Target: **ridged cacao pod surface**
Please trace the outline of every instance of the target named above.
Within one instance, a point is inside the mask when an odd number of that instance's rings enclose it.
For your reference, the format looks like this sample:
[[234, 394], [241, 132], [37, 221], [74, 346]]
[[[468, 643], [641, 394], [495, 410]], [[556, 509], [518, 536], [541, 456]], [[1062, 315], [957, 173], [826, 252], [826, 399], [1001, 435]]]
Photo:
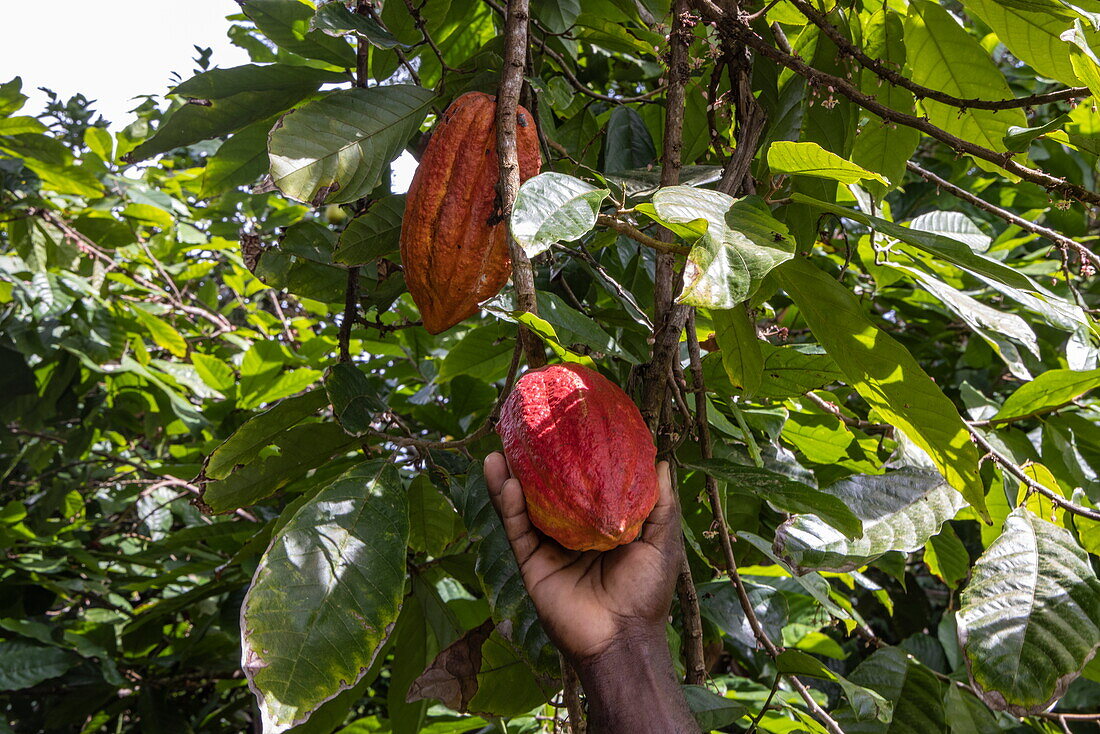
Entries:
[[656, 449], [639, 409], [622, 389], [594, 370], [570, 363], [551, 365], [524, 373], [505, 402], [497, 428], [511, 472], [521, 484], [532, 523], [563, 546], [575, 550], [608, 550], [634, 540], [658, 498], [658, 481], [655, 467]]
[[[469, 92], [456, 99], [444, 113], [422, 155], [407, 194], [400, 241], [406, 285], [422, 315], [425, 328], [436, 335], [477, 312], [479, 303], [498, 294], [511, 274], [507, 223], [499, 218], [497, 191], [499, 177], [495, 117], [495, 97], [479, 92]], [[517, 111], [516, 133], [521, 182], [537, 174], [542, 163], [534, 119], [521, 105]]]

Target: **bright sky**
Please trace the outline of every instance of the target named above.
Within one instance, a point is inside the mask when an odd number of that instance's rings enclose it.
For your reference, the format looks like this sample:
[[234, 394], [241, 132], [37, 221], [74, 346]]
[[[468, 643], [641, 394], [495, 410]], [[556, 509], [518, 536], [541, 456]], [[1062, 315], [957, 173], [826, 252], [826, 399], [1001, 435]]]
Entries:
[[24, 93], [32, 98], [22, 112], [34, 115], [43, 109], [46, 97], [36, 89], [41, 86], [49, 87], [64, 99], [79, 92], [96, 101], [95, 108], [112, 122], [112, 129], [124, 127], [133, 118], [127, 113], [141, 102], [131, 98], [144, 94], [163, 94], [173, 83], [173, 71], [186, 80], [198, 66], [191, 60], [198, 55], [192, 45], [213, 48], [211, 64], [226, 67], [249, 63], [247, 53], [231, 44], [226, 34], [229, 25], [225, 17], [240, 10], [235, 0], [101, 0], [92, 3], [87, 0], [24, 0], [4, 2], [4, 37], [0, 45], [0, 82], [21, 75]]
[[[78, 92], [95, 101], [94, 108], [111, 122], [113, 131], [121, 129], [133, 119], [129, 112], [141, 103], [134, 96], [150, 94], [161, 96], [179, 80], [190, 78], [197, 69], [195, 45], [212, 48], [211, 66], [230, 67], [251, 62], [246, 52], [228, 41], [226, 16], [240, 11], [235, 0], [3, 0], [4, 31], [0, 46], [0, 84], [18, 75], [23, 79], [23, 93], [31, 97], [21, 114], [36, 115], [44, 109], [46, 97], [37, 87], [48, 87], [65, 100]], [[405, 192], [416, 163], [406, 152], [396, 164], [393, 185], [395, 192]]]

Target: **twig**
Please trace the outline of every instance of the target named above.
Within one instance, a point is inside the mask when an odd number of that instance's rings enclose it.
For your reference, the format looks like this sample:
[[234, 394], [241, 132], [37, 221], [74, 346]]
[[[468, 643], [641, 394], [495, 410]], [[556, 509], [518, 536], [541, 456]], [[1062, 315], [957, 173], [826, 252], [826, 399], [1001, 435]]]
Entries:
[[804, 0], [789, 0], [793, 5], [828, 37], [842, 53], [849, 55], [861, 65], [888, 82], [908, 90], [919, 99], [926, 98], [947, 105], [964, 109], [1001, 110], [1028, 107], [1085, 97], [1091, 94], [1087, 87], [1074, 87], [1047, 93], [1012, 99], [988, 100], [973, 98], [960, 98], [920, 85], [889, 67], [880, 60], [869, 57], [857, 46], [848, 41], [828, 20], [825, 16]]
[[568, 713], [571, 734], [587, 734], [587, 721], [584, 714], [584, 710], [580, 698], [580, 684], [576, 672], [564, 656], [559, 653], [559, 659], [562, 676], [563, 688], [563, 697]]
[[357, 319], [358, 305], [358, 291], [359, 269], [356, 265], [348, 270], [344, 312], [338, 335], [339, 344], [340, 362], [350, 362], [350, 337], [353, 326]]
[[[718, 531], [729, 577], [734, 587], [743, 611], [757, 641], [769, 656], [774, 659], [778, 657], [780, 650], [768, 637], [756, 614], [743, 582], [739, 574], [729, 529], [723, 510], [717, 483], [713, 476], [705, 474], [705, 484], [713, 515]], [[701, 454], [705, 460], [711, 458], [712, 452], [708, 420], [706, 416], [706, 393], [698, 341], [694, 336], [694, 310], [692, 309], [687, 325], [691, 337], [688, 341], [688, 351], [696, 400], [696, 414]], [[831, 734], [845, 734], [833, 718], [818, 705], [805, 685], [793, 675], [788, 677], [792, 686], [803, 699], [811, 713], [816, 716]]]
[[882, 119], [916, 129], [960, 152], [989, 162], [1020, 178], [1036, 184], [1053, 193], [1091, 205], [1100, 205], [1100, 194], [1040, 170], [1027, 167], [1014, 161], [1012, 152], [999, 153], [962, 139], [930, 123], [926, 117], [918, 117], [897, 111], [879, 102], [872, 96], [864, 93], [847, 80], [821, 71], [810, 66], [799, 58], [774, 47], [751, 29], [723, 11], [710, 0], [697, 0], [699, 6], [710, 20], [718, 24], [723, 31], [740, 40], [765, 57], [788, 68], [808, 80], [810, 84], [829, 87]]
[[967, 421], [967, 427], [972, 438], [987, 454], [994, 461], [1010, 474], [1026, 486], [1032, 491], [1039, 493], [1048, 499], [1055, 505], [1071, 513], [1096, 521], [1100, 521], [1100, 512], [1078, 505], [1051, 490], [1027, 475], [1023, 470], [1010, 459], [996, 449], [977, 428]]
[[692, 685], [702, 685], [706, 679], [706, 671], [700, 608], [698, 597], [692, 576], [685, 546], [677, 579], [677, 592], [684, 623], [684, 637], [683, 644], [685, 659], [685, 683]]
[[[538, 311], [532, 265], [524, 250], [510, 234], [510, 217], [520, 184], [520, 177], [516, 130], [516, 115], [526, 61], [529, 14], [529, 0], [509, 0], [505, 21], [504, 54], [500, 85], [496, 102], [496, 136], [500, 175], [499, 180], [500, 207], [499, 214], [508, 230], [508, 241], [518, 310], [538, 315]], [[537, 368], [545, 364], [545, 351], [539, 339], [525, 327], [521, 326], [519, 335], [529, 366]]]
[[[640, 411], [651, 431], [658, 432], [660, 441], [665, 431], [658, 431], [663, 404], [667, 397], [668, 366], [679, 351], [679, 340], [689, 307], [673, 303], [673, 295], [683, 276], [676, 273], [674, 256], [666, 252], [657, 255], [654, 279], [654, 307], [656, 327], [650, 361], [645, 373]], [[694, 37], [691, 28], [695, 19], [688, 11], [688, 0], [675, 0], [672, 7], [672, 24], [669, 36], [669, 64], [660, 184], [664, 187], [677, 184], [680, 176], [686, 84], [690, 76], [689, 47]], [[674, 241], [674, 233], [663, 227], [658, 230], [658, 239], [668, 244]]]
[[1083, 245], [1049, 228], [1034, 223], [1009, 211], [996, 206], [910, 161], [906, 168], [955, 197], [971, 204], [1006, 221], [1019, 227], [1024, 230], [1048, 239], [1063, 250], [1072, 249], [1083, 259], [1087, 259], [1100, 266], [1100, 256], [1090, 250]]
[[782, 678], [782, 674], [777, 672], [774, 678], [770, 691], [759, 712], [746, 732], [746, 734], [754, 734], [758, 729], [760, 723], [767, 711], [777, 691]]
[[579, 258], [589, 265], [610, 290], [614, 292], [621, 300], [630, 305], [633, 310], [647, 327], [652, 331], [654, 326], [640, 305], [629, 291], [614, 279], [600, 263], [593, 258], [591, 254], [582, 248], [573, 249], [558, 243], [558, 248]]
[[609, 215], [600, 214], [597, 218], [597, 224], [610, 228], [643, 245], [659, 252], [678, 255], [686, 255], [691, 251], [690, 247], [677, 244], [657, 239], [646, 234], [630, 223]]

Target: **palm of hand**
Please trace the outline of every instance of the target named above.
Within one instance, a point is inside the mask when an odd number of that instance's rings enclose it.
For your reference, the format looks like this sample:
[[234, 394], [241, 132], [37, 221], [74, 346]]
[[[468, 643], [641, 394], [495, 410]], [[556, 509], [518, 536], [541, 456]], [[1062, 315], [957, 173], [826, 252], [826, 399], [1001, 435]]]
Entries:
[[659, 467], [660, 498], [636, 541], [607, 552], [571, 552], [537, 531], [530, 523], [519, 483], [510, 477], [503, 455], [493, 453], [485, 461], [485, 473], [492, 500], [501, 517], [527, 588], [547, 632], [562, 651], [576, 661], [601, 654], [614, 639], [633, 628], [663, 626], [671, 600], [680, 558], [678, 509], [665, 464]]

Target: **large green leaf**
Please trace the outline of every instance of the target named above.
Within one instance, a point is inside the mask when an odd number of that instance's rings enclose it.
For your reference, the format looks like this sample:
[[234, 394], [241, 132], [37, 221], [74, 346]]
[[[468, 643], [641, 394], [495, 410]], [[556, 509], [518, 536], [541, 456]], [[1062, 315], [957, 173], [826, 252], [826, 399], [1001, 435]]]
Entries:
[[256, 25], [259, 30], [278, 46], [303, 57], [327, 62], [340, 67], [353, 68], [356, 63], [356, 52], [344, 39], [333, 37], [311, 27], [315, 12], [313, 5], [306, 0], [240, 0], [241, 9]]
[[777, 141], [768, 148], [767, 163], [773, 173], [808, 176], [835, 181], [845, 184], [857, 183], [866, 179], [875, 180], [884, 185], [889, 182], [879, 174], [869, 171], [831, 152], [812, 142], [799, 142]]
[[405, 209], [405, 195], [392, 195], [373, 202], [366, 212], [354, 218], [340, 235], [336, 251], [332, 256], [335, 262], [351, 265], [363, 265], [383, 256], [391, 255], [398, 250], [403, 217]]
[[782, 512], [793, 513], [812, 513], [811, 520], [827, 523], [826, 528], [839, 530], [839, 537], [858, 538], [869, 531], [862, 520], [850, 509], [851, 499], [844, 493], [833, 489], [819, 490], [774, 472], [752, 466], [740, 465], [725, 459], [700, 459], [684, 465], [689, 468], [705, 472], [726, 484], [729, 491], [756, 495], [769, 502]]
[[[1013, 96], [1005, 78], [975, 37], [970, 35], [941, 5], [925, 0], [915, 0], [910, 3], [905, 25], [908, 65], [914, 82], [962, 98], [1005, 99]], [[998, 152], [1006, 151], [1003, 139], [1011, 126], [1027, 126], [1026, 118], [1021, 109], [991, 110], [962, 109], [925, 99], [922, 104], [931, 123], [953, 135]], [[980, 167], [997, 170], [993, 165], [983, 160], [975, 160]]]
[[387, 408], [382, 396], [385, 392], [384, 384], [379, 376], [366, 374], [353, 363], [341, 363], [333, 366], [327, 371], [325, 379], [325, 388], [335, 416], [346, 432], [353, 435], [361, 435], [367, 431], [376, 417]]
[[219, 147], [218, 151], [208, 159], [203, 174], [202, 197], [213, 197], [236, 187], [249, 185], [260, 179], [268, 171], [267, 139], [270, 131], [276, 122], [276, 118], [269, 118], [252, 124], [239, 131]]
[[290, 108], [315, 92], [322, 83], [340, 80], [335, 74], [310, 68], [276, 64], [264, 66], [252, 65], [207, 71], [180, 84], [172, 93], [196, 101], [179, 107], [164, 120], [153, 136], [134, 149], [128, 156], [129, 160], [143, 160], [176, 148], [232, 133], [269, 118]]
[[5, 691], [21, 690], [62, 675], [80, 661], [68, 651], [55, 647], [46, 647], [21, 639], [0, 641], [0, 690]]
[[387, 166], [400, 152], [425, 118], [434, 93], [409, 84], [332, 92], [287, 116], [271, 134], [269, 144], [272, 177], [276, 185], [289, 197], [308, 202], [347, 203], [362, 197], [376, 186]]
[[1042, 414], [1056, 410], [1068, 404], [1077, 398], [1100, 386], [1100, 369], [1080, 371], [1066, 369], [1048, 370], [1020, 387], [1008, 398], [992, 420], [1015, 420]]
[[348, 450], [356, 444], [336, 423], [310, 423], [296, 426], [278, 433], [265, 447], [271, 446], [267, 454], [238, 467], [225, 478], [209, 482], [204, 486], [202, 499], [213, 512], [219, 513], [250, 505], [273, 494], [293, 481], [322, 466], [337, 454]]
[[970, 583], [962, 593], [958, 618], [959, 634], [973, 681], [983, 692], [983, 697], [989, 705], [1021, 715], [1045, 710], [1053, 700], [1061, 696], [1100, 644], [1100, 584], [1086, 554], [1067, 531], [1020, 507], [1011, 512], [998, 539], [986, 549], [975, 565]]
[[720, 192], [683, 186], [672, 186], [660, 190], [653, 196], [653, 208], [661, 222], [677, 225], [689, 225], [702, 221], [706, 226], [688, 256], [683, 293], [679, 295], [679, 301], [695, 306], [719, 309], [729, 309], [745, 301], [756, 291], [764, 277], [773, 269], [792, 257], [793, 244], [789, 239], [786, 227], [772, 216], [766, 203], [758, 197], [734, 198]]
[[577, 178], [562, 173], [546, 172], [533, 177], [521, 186], [514, 205], [511, 220], [511, 233], [529, 257], [534, 257], [558, 242], [574, 241], [586, 234], [594, 227], [602, 203], [610, 194], [609, 189], [600, 189]]
[[1040, 74], [1074, 87], [1079, 83], [1069, 59], [1069, 49], [1058, 36], [1069, 27], [1069, 21], [1063, 16], [1040, 12], [1033, 12], [996, 0], [964, 0], [963, 5], [968, 13], [973, 13], [993, 29], [1000, 41], [1019, 59], [1028, 64]]
[[878, 693], [894, 706], [889, 723], [866, 719], [860, 720], [857, 709], [844, 707], [837, 714], [837, 720], [845, 734], [947, 734], [948, 727], [943, 700], [945, 685], [936, 678], [932, 671], [914, 659], [899, 647], [886, 647], [875, 652], [847, 676], [852, 684], [861, 685]]
[[864, 313], [860, 301], [835, 280], [805, 260], [796, 259], [777, 272], [780, 282], [798, 306], [814, 334], [845, 375], [847, 380], [886, 422], [893, 425], [926, 452], [951, 486], [957, 489], [970, 504], [984, 514], [985, 491], [978, 469], [978, 455], [963, 421], [955, 407], [903, 346], [876, 327]]
[[879, 475], [853, 476], [819, 491], [830, 494], [862, 521], [862, 535], [850, 539], [815, 515], [797, 515], [786, 521], [776, 529], [775, 551], [800, 572], [808, 570], [851, 571], [890, 551], [912, 552], [919, 549], [939, 532], [943, 523], [952, 518], [965, 504], [961, 496], [948, 485], [937, 472], [906, 469]]
[[656, 157], [655, 146], [644, 120], [634, 109], [624, 105], [614, 107], [608, 121], [606, 138], [604, 144], [604, 170], [611, 173], [628, 171], [634, 169], [643, 169], [652, 164]]
[[355, 685], [368, 670], [396, 622], [404, 594], [406, 548], [409, 532], [405, 492], [395, 466], [388, 462], [370, 462], [347, 472], [302, 506], [275, 537], [260, 563], [241, 610], [243, 665], [250, 686], [258, 699], [265, 732], [280, 733], [307, 719], [321, 704]]

